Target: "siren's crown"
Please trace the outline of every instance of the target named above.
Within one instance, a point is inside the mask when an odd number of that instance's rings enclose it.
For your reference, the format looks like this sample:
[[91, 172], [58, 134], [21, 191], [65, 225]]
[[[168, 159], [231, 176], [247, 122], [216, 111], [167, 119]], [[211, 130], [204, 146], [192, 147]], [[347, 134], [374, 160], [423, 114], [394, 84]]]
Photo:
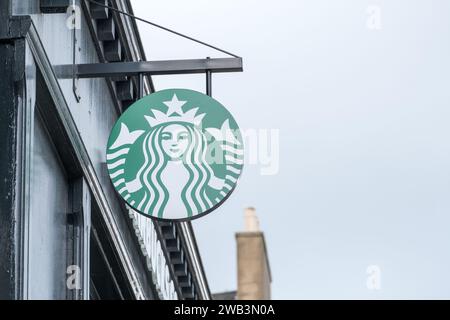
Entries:
[[190, 123], [197, 126], [200, 125], [205, 115], [204, 113], [197, 115], [198, 108], [193, 108], [183, 113], [182, 107], [187, 101], [179, 101], [175, 93], [170, 101], [162, 102], [169, 108], [165, 113], [161, 111], [154, 109], [150, 109], [154, 116], [144, 116], [152, 128], [153, 127], [164, 123], [177, 122], [183, 122]]

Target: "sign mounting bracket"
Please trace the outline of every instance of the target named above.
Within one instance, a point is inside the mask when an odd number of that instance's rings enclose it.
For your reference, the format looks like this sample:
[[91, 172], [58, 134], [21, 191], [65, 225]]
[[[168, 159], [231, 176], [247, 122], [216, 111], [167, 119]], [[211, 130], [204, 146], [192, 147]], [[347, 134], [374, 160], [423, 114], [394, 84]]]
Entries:
[[242, 58], [208, 58], [206, 59], [165, 60], [150, 61], [101, 63], [66, 65], [56, 65], [54, 68], [56, 75], [59, 79], [70, 79], [75, 75], [78, 79], [87, 78], [103, 78], [107, 77], [138, 76], [139, 74], [152, 75], [165, 75], [209, 73], [236, 72], [243, 72]]
[[207, 57], [206, 59], [163, 60], [155, 61], [121, 62], [81, 64], [59, 65], [54, 66], [55, 73], [58, 79], [71, 79], [75, 80], [86, 78], [102, 78], [113, 77], [134, 76], [138, 77], [139, 88], [138, 93], [141, 98], [144, 94], [144, 75], [166, 75], [189, 74], [197, 74], [204, 73], [206, 76], [206, 94], [211, 96], [212, 92], [212, 73], [235, 72], [243, 72], [243, 66], [242, 58], [211, 58]]

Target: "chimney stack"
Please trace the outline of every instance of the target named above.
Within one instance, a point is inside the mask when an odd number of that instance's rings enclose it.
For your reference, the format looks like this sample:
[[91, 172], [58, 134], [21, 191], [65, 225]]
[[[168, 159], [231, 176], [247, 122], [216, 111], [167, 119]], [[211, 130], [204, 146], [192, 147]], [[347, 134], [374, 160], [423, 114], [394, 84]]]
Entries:
[[270, 299], [270, 290], [271, 276], [264, 236], [259, 227], [259, 221], [254, 208], [250, 207], [244, 210], [245, 231], [236, 233], [237, 249], [238, 281], [237, 300], [266, 300]]

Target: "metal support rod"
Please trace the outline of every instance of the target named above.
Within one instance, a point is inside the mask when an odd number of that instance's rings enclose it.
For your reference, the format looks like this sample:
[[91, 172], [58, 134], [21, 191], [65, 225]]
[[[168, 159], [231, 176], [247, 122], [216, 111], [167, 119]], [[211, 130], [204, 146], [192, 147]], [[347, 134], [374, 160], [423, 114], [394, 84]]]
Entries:
[[[211, 97], [212, 95], [212, 74], [211, 70], [206, 70], [206, 94]], [[210, 59], [208, 56], [207, 59]]]
[[[209, 70], [211, 72], [239, 72], [243, 71], [242, 58], [216, 58], [212, 59], [201, 59], [179, 60], [155, 61], [125, 62], [105, 63], [79, 64], [75, 65], [76, 76], [79, 78], [97, 78], [108, 77], [135, 76], [141, 73], [149, 75], [191, 74], [204, 73]], [[62, 79], [73, 78], [73, 65], [58, 65], [53, 67], [58, 78]]]
[[138, 83], [139, 87], [138, 94], [138, 99], [141, 99], [144, 95], [144, 75], [143, 73], [139, 73], [138, 76]]
[[208, 70], [206, 72], [206, 93], [208, 96], [212, 96], [212, 72]]

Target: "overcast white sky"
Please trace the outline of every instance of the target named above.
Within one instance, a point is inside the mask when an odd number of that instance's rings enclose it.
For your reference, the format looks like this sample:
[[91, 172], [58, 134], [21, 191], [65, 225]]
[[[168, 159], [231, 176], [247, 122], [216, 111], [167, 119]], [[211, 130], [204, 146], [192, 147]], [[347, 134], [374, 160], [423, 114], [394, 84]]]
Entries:
[[[226, 49], [243, 57], [245, 72], [214, 75], [213, 96], [227, 106], [242, 128], [274, 128], [280, 130], [280, 172], [273, 176], [260, 176], [258, 166], [247, 166], [235, 192], [219, 210], [193, 222], [212, 293], [236, 288], [235, 232], [243, 229], [243, 207], [256, 207], [267, 242], [273, 278], [273, 298], [299, 299], [304, 298], [450, 298], [450, 107], [450, 2], [446, 0], [283, 0], [279, 1], [235, 0], [174, 0], [154, 1], [132, 0], [135, 14]], [[142, 38], [148, 59], [156, 60], [213, 57], [225, 56], [139, 22]], [[204, 76], [161, 76], [153, 78], [157, 89], [182, 87], [204, 91]], [[366, 269], [372, 264], [381, 269], [381, 289], [368, 290]], [[381, 10], [381, 29], [367, 28], [368, 8], [374, 5]]]

